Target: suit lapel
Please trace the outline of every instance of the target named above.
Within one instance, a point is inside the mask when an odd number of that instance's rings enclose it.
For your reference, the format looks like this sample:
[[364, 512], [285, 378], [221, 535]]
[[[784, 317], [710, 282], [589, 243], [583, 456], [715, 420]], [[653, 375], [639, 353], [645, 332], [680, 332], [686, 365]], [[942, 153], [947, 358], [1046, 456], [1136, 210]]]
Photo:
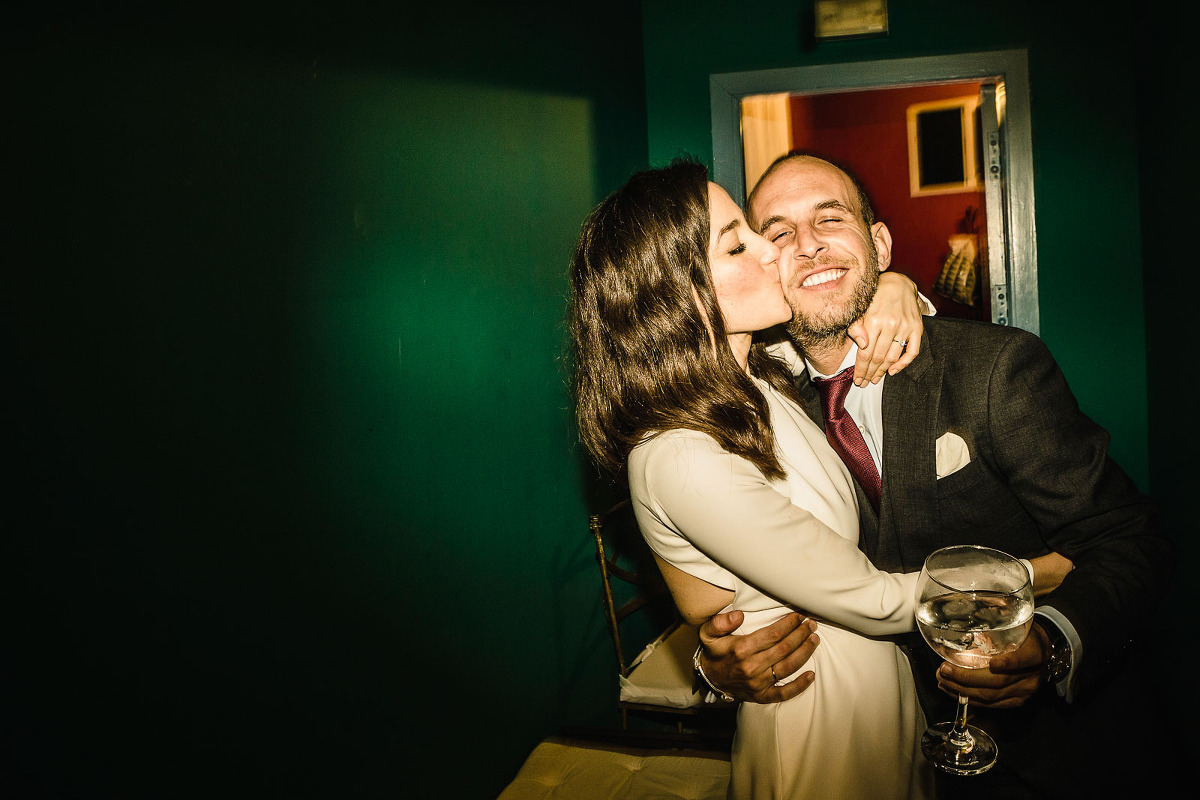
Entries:
[[923, 559], [905, 553], [904, 543], [913, 531], [898, 529], [897, 518], [919, 528], [937, 524], [936, 466], [935, 446], [943, 366], [926, 334], [922, 340], [921, 351], [911, 365], [896, 375], [885, 378], [882, 408], [884, 434], [881, 502], [877, 554], [872, 560], [881, 570], [919, 570]]
[[794, 382], [801, 397], [803, 410], [814, 422], [824, 430], [824, 424], [823, 411], [819, 392], [809, 375], [807, 368], [794, 377]]

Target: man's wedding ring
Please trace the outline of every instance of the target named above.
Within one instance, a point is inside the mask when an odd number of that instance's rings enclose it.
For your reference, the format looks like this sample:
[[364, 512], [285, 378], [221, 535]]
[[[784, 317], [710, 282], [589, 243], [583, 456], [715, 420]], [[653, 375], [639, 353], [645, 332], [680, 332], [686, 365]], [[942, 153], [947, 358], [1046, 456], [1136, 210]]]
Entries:
[[774, 683], [778, 684], [779, 680], [772, 665], [770, 668], [770, 671], [772, 675], [774, 682]]

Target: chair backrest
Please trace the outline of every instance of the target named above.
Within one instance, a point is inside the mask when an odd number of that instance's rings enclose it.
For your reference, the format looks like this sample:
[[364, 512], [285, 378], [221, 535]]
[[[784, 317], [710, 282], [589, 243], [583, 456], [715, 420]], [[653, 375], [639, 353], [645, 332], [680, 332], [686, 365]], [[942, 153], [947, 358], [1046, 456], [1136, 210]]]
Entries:
[[[591, 515], [589, 525], [595, 541], [602, 580], [603, 604], [617, 656], [620, 673], [623, 677], [628, 675], [633, 665], [627, 648], [632, 646], [634, 653], [649, 641], [680, 619], [651, 552], [639, 533], [628, 497], [602, 512]], [[628, 642], [623, 640], [622, 631], [626, 620], [643, 608], [645, 619], [636, 631], [638, 641]]]
[[626, 499], [589, 518], [602, 579], [603, 604], [619, 666], [617, 706], [621, 709], [622, 728], [629, 732], [629, 713], [647, 714], [661, 722], [663, 714], [675, 720], [675, 731], [661, 740], [665, 743], [679, 743], [728, 751], [734, 730], [735, 704], [708, 703], [693, 672], [692, 657], [699, 644], [697, 628], [683, 622], [650, 549], [640, 534], [630, 501]]

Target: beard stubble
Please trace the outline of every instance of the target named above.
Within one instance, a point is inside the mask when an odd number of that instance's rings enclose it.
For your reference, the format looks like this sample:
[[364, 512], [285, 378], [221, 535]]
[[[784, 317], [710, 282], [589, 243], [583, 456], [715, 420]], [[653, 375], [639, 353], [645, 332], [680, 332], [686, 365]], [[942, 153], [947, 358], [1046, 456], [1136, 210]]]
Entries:
[[[877, 252], [872, 241], [868, 254], [866, 269], [862, 270], [854, 286], [851, 297], [839, 305], [815, 311], [803, 311], [788, 300], [793, 312], [792, 320], [785, 325], [789, 336], [805, 350], [830, 348], [841, 344], [850, 325], [862, 316], [867, 311], [878, 287], [879, 277]], [[857, 259], [830, 262], [826, 265], [818, 261], [818, 266], [838, 267], [852, 269], [857, 265]]]

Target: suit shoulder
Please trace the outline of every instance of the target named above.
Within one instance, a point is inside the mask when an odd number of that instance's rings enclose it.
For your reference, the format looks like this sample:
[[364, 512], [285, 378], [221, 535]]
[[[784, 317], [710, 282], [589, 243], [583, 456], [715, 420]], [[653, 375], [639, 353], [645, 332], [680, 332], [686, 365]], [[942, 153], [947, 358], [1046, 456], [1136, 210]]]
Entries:
[[1011, 345], [1025, 346], [1044, 346], [1038, 336], [1025, 330], [983, 321], [946, 317], [931, 317], [924, 320], [926, 331], [934, 345], [943, 352], [945, 348], [951, 348], [955, 350], [980, 348], [998, 350]]

